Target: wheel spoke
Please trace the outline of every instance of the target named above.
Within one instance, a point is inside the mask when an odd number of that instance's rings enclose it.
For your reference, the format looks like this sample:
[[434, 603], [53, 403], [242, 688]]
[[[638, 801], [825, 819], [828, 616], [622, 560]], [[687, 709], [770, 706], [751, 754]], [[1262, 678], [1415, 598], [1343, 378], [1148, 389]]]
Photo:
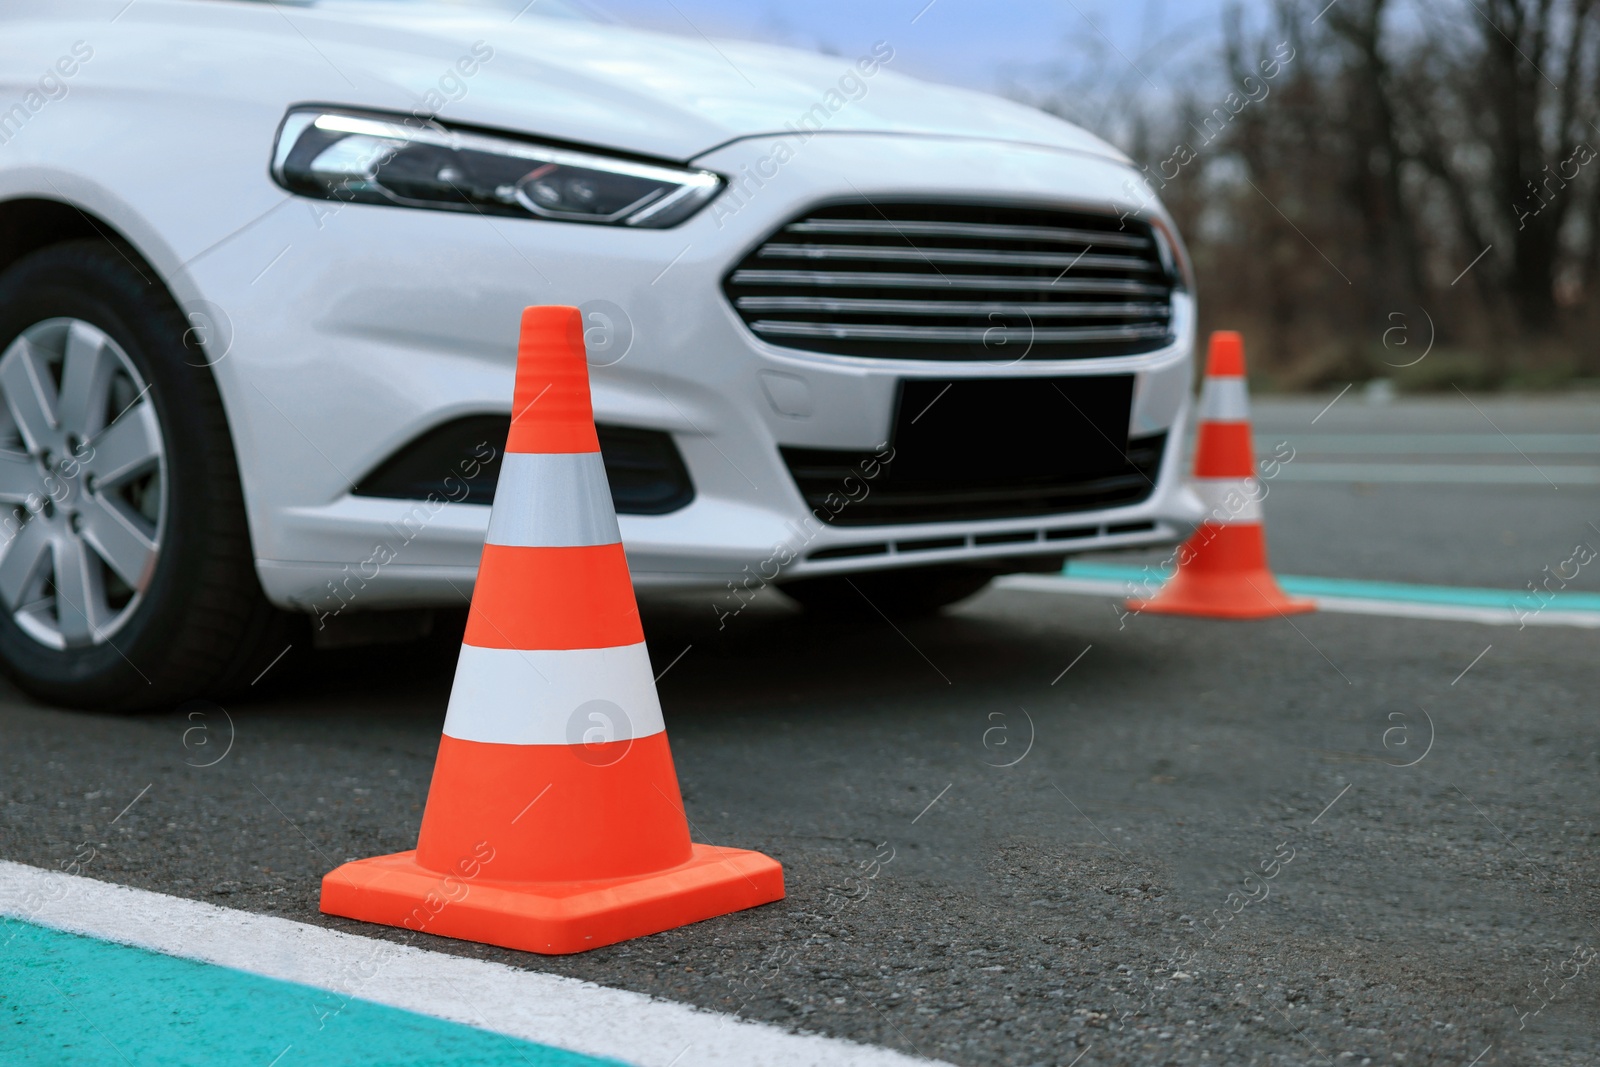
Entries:
[[114, 339], [89, 322], [65, 316], [36, 322], [0, 352], [0, 612], [9, 611], [15, 624], [41, 645], [56, 649], [102, 645], [128, 620], [153, 578], [159, 557], [167, 491], [162, 469], [166, 454], [159, 413], [136, 367]]
[[19, 337], [0, 359], [0, 387], [4, 392], [4, 399], [29, 452], [56, 445], [59, 436], [56, 420], [56, 391], [41, 352], [25, 337]]
[[152, 402], [145, 398], [131, 406], [84, 449], [84, 468], [95, 476], [102, 490], [113, 488], [148, 470], [156, 464], [161, 454], [160, 432]]
[[39, 467], [28, 454], [0, 450], [0, 503], [11, 504], [25, 503], [32, 497], [42, 497], [46, 495], [43, 477]]
[[57, 618], [60, 630], [68, 646], [92, 644], [105, 621], [103, 581], [101, 570], [82, 541], [72, 537], [62, 537], [55, 540], [53, 546], [54, 578]]
[[51, 548], [51, 540], [43, 522], [35, 518], [26, 521], [10, 539], [0, 556], [0, 602], [10, 611], [17, 611], [30, 593]]
[[74, 321], [69, 328], [64, 353], [61, 388], [57, 406], [58, 422], [63, 431], [70, 431], [86, 438], [100, 431], [105, 425], [107, 394], [116, 369], [115, 357], [107, 351], [100, 334], [85, 323]]
[[153, 539], [144, 531], [142, 523], [132, 517], [113, 499], [96, 495], [85, 498], [82, 508], [82, 535], [97, 555], [133, 589], [143, 591], [153, 571], [158, 549]]

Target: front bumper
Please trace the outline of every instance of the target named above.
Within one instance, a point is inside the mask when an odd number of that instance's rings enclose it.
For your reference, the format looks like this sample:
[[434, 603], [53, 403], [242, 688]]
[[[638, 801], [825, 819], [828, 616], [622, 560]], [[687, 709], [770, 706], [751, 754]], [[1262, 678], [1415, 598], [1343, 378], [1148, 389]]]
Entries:
[[[1190, 390], [1195, 308], [1185, 292], [1173, 299], [1174, 343], [1153, 353], [1085, 360], [1029, 360], [1009, 365], [836, 356], [773, 346], [751, 335], [719, 291], [725, 271], [784, 222], [824, 199], [912, 196], [1132, 211], [1140, 206], [1123, 186], [1132, 172], [1103, 158], [968, 140], [819, 134], [804, 143], [774, 178], [745, 185], [737, 212], [704, 212], [676, 230], [637, 231], [291, 200], [191, 268], [199, 290], [230, 315], [231, 349], [214, 364], [235, 435], [261, 582], [275, 604], [307, 610], [461, 603], [470, 593], [490, 509], [485, 506], [353, 496], [349, 488], [394, 451], [433, 425], [465, 415], [508, 411], [519, 310], [534, 302], [578, 304], [589, 322], [595, 411], [602, 422], [671, 432], [696, 486], [694, 502], [668, 515], [620, 517], [630, 565], [640, 586], [716, 584], [779, 568], [789, 578], [899, 566], [984, 561], [1174, 542], [1197, 523], [1201, 508], [1177, 477]], [[1028, 378], [1112, 373], [1135, 376], [1130, 435], [1169, 434], [1154, 492], [1138, 505], [1049, 517], [885, 526], [828, 526], [813, 519], [778, 448], [873, 449], [886, 441], [901, 379]], [[736, 141], [694, 162], [739, 180], [777, 141]]]

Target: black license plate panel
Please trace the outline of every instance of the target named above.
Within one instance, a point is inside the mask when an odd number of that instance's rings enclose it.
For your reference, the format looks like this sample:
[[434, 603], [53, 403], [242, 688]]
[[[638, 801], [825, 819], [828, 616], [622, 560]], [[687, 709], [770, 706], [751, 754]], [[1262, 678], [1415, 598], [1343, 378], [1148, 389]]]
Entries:
[[895, 451], [888, 475], [895, 488], [903, 490], [938, 487], [948, 489], [1038, 485], [1114, 476], [1127, 470], [1128, 433], [1134, 382], [1132, 374], [1049, 378], [970, 379], [907, 379], [901, 381], [892, 438]]

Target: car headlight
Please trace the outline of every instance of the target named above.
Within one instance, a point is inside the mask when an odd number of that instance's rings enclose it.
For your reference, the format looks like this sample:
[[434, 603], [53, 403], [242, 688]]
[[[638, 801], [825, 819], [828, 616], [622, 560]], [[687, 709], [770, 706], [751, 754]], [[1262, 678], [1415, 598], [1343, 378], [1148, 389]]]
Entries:
[[272, 174], [285, 189], [307, 196], [351, 202], [655, 228], [671, 227], [693, 215], [722, 189], [722, 178], [708, 171], [665, 166], [478, 133], [452, 130], [430, 121], [312, 108], [291, 110], [280, 129], [273, 159]]

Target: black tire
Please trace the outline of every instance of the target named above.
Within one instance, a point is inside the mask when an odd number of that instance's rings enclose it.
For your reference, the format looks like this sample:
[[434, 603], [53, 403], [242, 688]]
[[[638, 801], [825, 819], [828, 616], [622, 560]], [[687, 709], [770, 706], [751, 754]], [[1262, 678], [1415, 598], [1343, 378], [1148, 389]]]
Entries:
[[906, 618], [927, 615], [972, 596], [987, 586], [994, 576], [994, 571], [970, 567], [945, 566], [912, 568], [803, 579], [780, 584], [778, 588], [810, 611], [837, 617], [877, 617], [879, 611], [892, 618]]
[[173, 299], [131, 250], [104, 242], [74, 240], [26, 255], [0, 275], [0, 353], [32, 325], [56, 318], [79, 319], [99, 329], [121, 348], [149, 388], [165, 453], [165, 518], [158, 553], [146, 584], [111, 638], [79, 647], [52, 648], [19, 626], [10, 610], [0, 610], [0, 669], [23, 690], [45, 702], [78, 708], [123, 711], [171, 705], [193, 697], [216, 697], [247, 681], [279, 651], [294, 621], [267, 603], [256, 576], [230, 432], [212, 372]]

